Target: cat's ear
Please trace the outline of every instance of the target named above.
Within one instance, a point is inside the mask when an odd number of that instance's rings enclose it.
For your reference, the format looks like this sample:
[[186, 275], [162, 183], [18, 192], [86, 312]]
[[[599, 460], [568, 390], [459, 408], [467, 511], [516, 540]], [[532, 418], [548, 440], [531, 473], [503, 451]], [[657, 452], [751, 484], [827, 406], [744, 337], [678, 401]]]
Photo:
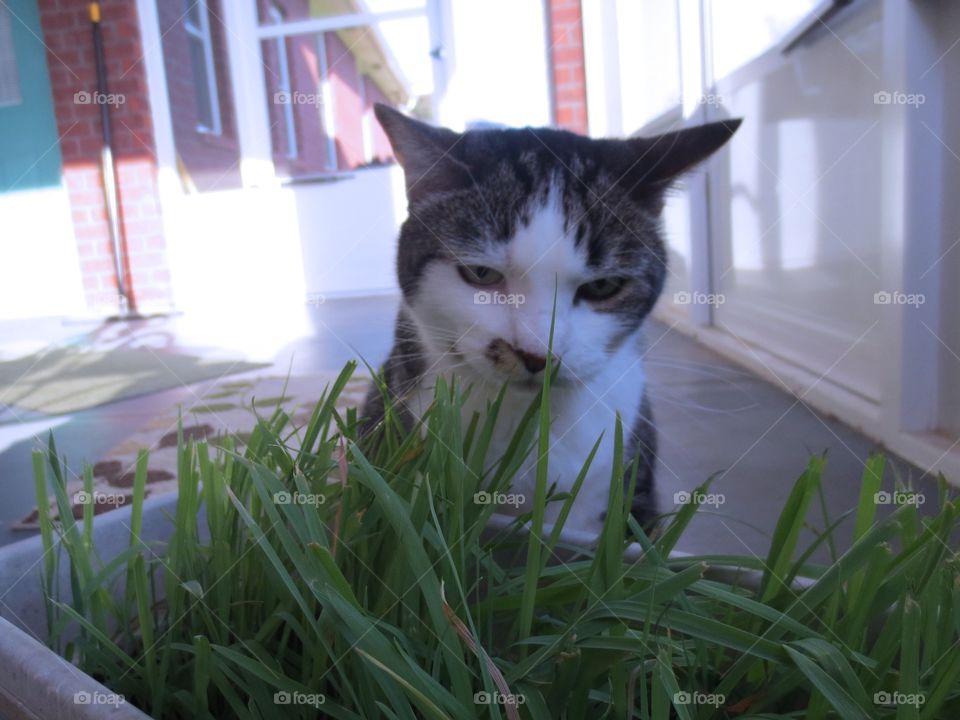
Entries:
[[388, 138], [397, 160], [404, 170], [407, 193], [409, 200], [435, 192], [455, 188], [470, 182], [469, 173], [463, 164], [452, 153], [462, 135], [446, 128], [432, 126], [409, 117], [386, 105], [377, 103], [374, 108], [376, 117]]
[[741, 124], [742, 119], [729, 119], [683, 129], [648, 138], [634, 138], [625, 141], [629, 148], [628, 158], [629, 166], [620, 181], [638, 199], [662, 196], [664, 190], [682, 174], [692, 169], [715, 152], [729, 140]]

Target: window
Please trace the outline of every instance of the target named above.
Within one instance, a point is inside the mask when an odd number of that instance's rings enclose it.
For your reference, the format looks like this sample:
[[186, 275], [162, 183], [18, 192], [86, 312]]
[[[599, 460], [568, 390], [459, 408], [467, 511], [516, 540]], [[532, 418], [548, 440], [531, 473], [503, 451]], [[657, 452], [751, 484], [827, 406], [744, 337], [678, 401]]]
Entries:
[[617, 43], [621, 92], [622, 132], [626, 134], [634, 133], [674, 111], [678, 114], [681, 101], [681, 86], [679, 29], [679, 10], [677, 0], [618, 0], [616, 4], [619, 35]]
[[377, 102], [403, 108], [422, 117], [432, 116], [433, 72], [429, 21], [424, 0], [369, 0], [360, 4], [308, 3], [279, 0], [257, 0], [260, 46], [269, 115], [273, 160], [280, 176], [305, 181], [392, 161], [392, 151], [372, 112]]
[[0, 107], [20, 104], [21, 96], [17, 66], [9, 10], [5, 7], [0, 7]]
[[209, 20], [209, 11], [206, 0], [185, 0], [184, 28], [186, 32], [190, 58], [190, 65], [195, 93], [198, 122], [197, 132], [220, 135], [222, 130]]
[[[277, 100], [281, 101], [286, 139], [286, 158], [293, 159], [298, 158], [299, 152], [296, 134], [296, 125], [292, 102], [292, 90], [289, 59], [286, 46], [286, 38], [279, 37], [274, 41], [279, 75], [277, 79]], [[278, 25], [284, 21], [284, 12], [274, 3], [269, 10], [271, 20]]]

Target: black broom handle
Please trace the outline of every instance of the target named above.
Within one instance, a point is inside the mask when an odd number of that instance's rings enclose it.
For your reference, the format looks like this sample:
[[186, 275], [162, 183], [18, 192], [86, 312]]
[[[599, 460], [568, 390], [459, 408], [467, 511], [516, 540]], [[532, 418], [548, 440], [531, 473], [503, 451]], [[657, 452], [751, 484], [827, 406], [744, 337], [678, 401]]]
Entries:
[[95, 56], [95, 62], [102, 137], [101, 160], [103, 179], [103, 187], [113, 252], [114, 265], [120, 304], [120, 314], [124, 315], [134, 309], [126, 274], [125, 254], [121, 236], [119, 217], [119, 201], [116, 174], [112, 149], [112, 125], [107, 97], [108, 93], [107, 76], [102, 37], [100, 2], [91, 2], [89, 7]]

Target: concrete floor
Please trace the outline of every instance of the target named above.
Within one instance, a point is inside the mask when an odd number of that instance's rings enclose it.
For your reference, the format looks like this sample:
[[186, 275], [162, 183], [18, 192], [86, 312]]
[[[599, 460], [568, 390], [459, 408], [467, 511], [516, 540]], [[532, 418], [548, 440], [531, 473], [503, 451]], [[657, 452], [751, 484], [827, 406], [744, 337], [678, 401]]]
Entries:
[[[711, 492], [723, 495], [724, 504], [701, 510], [678, 549], [698, 553], [753, 553], [764, 556], [779, 510], [810, 455], [827, 451], [829, 460], [823, 486], [831, 520], [855, 506], [864, 459], [878, 447], [873, 442], [838, 421], [819, 415], [780, 389], [758, 379], [667, 326], [651, 321], [647, 329], [649, 348], [646, 362], [660, 442], [658, 488], [662, 509], [674, 508], [674, 493], [695, 488], [708, 477], [716, 476]], [[304, 309], [301, 316], [264, 312], [262, 316], [200, 318], [183, 316], [104, 326], [65, 325], [58, 321], [6, 324], [0, 328], [4, 348], [28, 349], [52, 341], [92, 342], [98, 346], [147, 344], [156, 349], [170, 349], [272, 362], [276, 373], [299, 375], [338, 370], [349, 358], [362, 358], [376, 366], [389, 352], [397, 300], [393, 296], [332, 301]], [[0, 413], [0, 545], [25, 537], [10, 530], [10, 524], [30, 510], [34, 503], [29, 454], [52, 428], [59, 447], [74, 468], [97, 459], [154, 416], [182, 402], [187, 407], [200, 398], [205, 382], [110, 404], [55, 418], [8, 409]], [[933, 480], [905, 462], [895, 459], [896, 470], [930, 498], [935, 497]], [[810, 516], [813, 526], [824, 527], [817, 501]], [[841, 547], [853, 524], [847, 521], [838, 534]], [[828, 558], [824, 547], [818, 558]], [[894, 486], [888, 472], [887, 487]]]

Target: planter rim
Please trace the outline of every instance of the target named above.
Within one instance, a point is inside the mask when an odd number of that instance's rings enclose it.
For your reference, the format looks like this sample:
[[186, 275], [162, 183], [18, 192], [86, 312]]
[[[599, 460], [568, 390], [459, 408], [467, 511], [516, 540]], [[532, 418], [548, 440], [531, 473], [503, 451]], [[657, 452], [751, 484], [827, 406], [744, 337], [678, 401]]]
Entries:
[[0, 714], [8, 720], [50, 720], [54, 718], [68, 720], [150, 720], [148, 716], [71, 663], [4, 619], [0, 617]]

